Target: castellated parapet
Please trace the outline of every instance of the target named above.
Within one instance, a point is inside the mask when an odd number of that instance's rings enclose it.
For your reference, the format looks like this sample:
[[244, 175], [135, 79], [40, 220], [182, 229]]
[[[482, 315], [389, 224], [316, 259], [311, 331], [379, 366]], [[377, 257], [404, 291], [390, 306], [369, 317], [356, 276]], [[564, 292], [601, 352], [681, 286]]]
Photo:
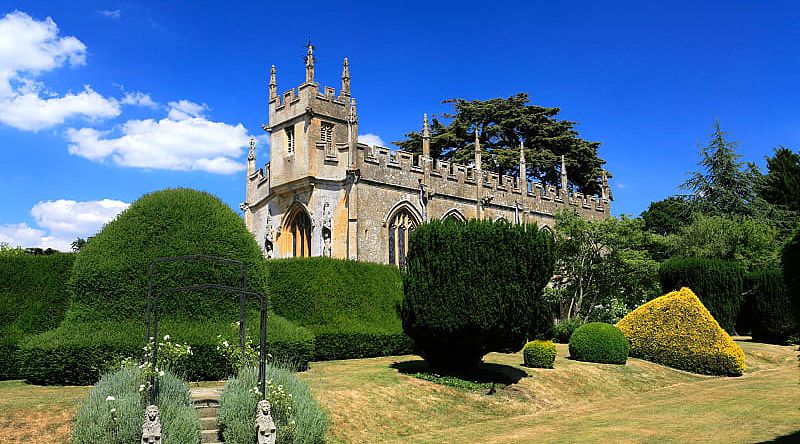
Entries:
[[[419, 224], [432, 219], [505, 219], [513, 223], [536, 223], [540, 226], [552, 227], [555, 212], [563, 208], [574, 208], [581, 217], [593, 220], [610, 217], [609, 186], [604, 173], [601, 197], [569, 192], [564, 185], [558, 188], [482, 170], [478, 138], [474, 165], [461, 165], [430, 158], [427, 116], [424, 120], [422, 155], [358, 143], [358, 119], [355, 100], [350, 96], [350, 73], [348, 59], [344, 60], [340, 93], [327, 86], [321, 92], [314, 81], [313, 46], [309, 45], [306, 60], [306, 82], [278, 96], [275, 67], [270, 71], [269, 123], [263, 127], [270, 133], [270, 163], [256, 170], [255, 146], [252, 140], [248, 162], [246, 200], [242, 206], [247, 225], [268, 257], [327, 256], [403, 265], [410, 232]], [[562, 160], [562, 185], [567, 183], [566, 169]], [[524, 152], [521, 148], [520, 169], [524, 171]]]

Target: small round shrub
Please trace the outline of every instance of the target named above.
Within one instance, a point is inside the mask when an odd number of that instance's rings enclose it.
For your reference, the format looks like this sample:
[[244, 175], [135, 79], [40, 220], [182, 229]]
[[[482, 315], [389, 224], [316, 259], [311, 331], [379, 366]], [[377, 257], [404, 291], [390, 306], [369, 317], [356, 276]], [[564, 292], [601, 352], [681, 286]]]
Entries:
[[[145, 396], [148, 391], [139, 391], [140, 385], [145, 383], [147, 376], [135, 365], [126, 365], [122, 369], [104, 376], [95, 386], [77, 414], [74, 424], [73, 435], [73, 443], [78, 444], [127, 444], [141, 441], [142, 426], [146, 402]], [[164, 442], [185, 443], [200, 443], [200, 418], [190, 399], [188, 384], [167, 370], [159, 380], [159, 390], [157, 402], [160, 412]]]
[[[277, 444], [305, 443], [310, 444], [323, 443], [328, 424], [327, 416], [317, 403], [307, 386], [296, 377], [294, 373], [280, 366], [268, 365], [266, 369], [267, 388], [266, 393], [272, 407], [272, 414], [276, 424]], [[221, 396], [217, 422], [225, 442], [229, 444], [251, 444], [256, 442], [256, 432], [253, 426], [259, 396], [253, 389], [257, 386], [258, 370], [254, 367], [243, 367], [237, 376], [228, 380], [225, 385]]]
[[461, 370], [476, 366], [488, 352], [516, 352], [523, 347], [528, 337], [538, 337], [537, 330], [551, 328], [548, 322], [538, 325], [542, 311], [551, 309], [543, 297], [543, 289], [552, 276], [554, 261], [552, 236], [534, 225], [515, 225], [502, 221], [498, 222], [471, 220], [464, 223], [443, 223], [436, 221], [421, 225], [413, 231], [410, 238], [406, 272], [403, 277], [404, 299], [401, 308], [401, 318], [404, 332], [413, 339], [417, 352], [433, 366], [445, 370]]
[[553, 337], [556, 342], [564, 344], [568, 343], [569, 339], [577, 328], [584, 324], [583, 320], [579, 317], [575, 317], [571, 319], [564, 319], [558, 322], [553, 328]]
[[627, 359], [630, 346], [627, 339], [620, 329], [610, 324], [598, 322], [591, 322], [583, 325], [576, 329], [569, 340], [569, 350], [572, 358], [582, 361], [600, 363], [625, 364]]
[[526, 344], [523, 350], [524, 365], [528, 367], [539, 368], [552, 368], [557, 354], [556, 346], [552, 341], [534, 340]]

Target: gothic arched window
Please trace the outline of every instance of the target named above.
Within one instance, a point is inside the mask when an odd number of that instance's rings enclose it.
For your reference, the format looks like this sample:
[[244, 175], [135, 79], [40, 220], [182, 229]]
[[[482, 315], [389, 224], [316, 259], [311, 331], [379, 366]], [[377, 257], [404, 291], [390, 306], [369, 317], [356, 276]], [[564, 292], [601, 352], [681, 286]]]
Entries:
[[467, 220], [460, 211], [456, 209], [451, 209], [441, 218], [442, 222], [450, 221], [453, 222], [464, 222]]
[[406, 208], [401, 208], [390, 221], [388, 225], [388, 241], [389, 263], [402, 268], [405, 264], [408, 247], [408, 241], [411, 232], [415, 229], [418, 224], [417, 220], [411, 212]]
[[311, 257], [311, 220], [306, 211], [302, 207], [296, 206], [289, 214], [285, 225], [289, 234], [291, 235], [291, 240], [292, 244], [291, 249], [293, 257]]

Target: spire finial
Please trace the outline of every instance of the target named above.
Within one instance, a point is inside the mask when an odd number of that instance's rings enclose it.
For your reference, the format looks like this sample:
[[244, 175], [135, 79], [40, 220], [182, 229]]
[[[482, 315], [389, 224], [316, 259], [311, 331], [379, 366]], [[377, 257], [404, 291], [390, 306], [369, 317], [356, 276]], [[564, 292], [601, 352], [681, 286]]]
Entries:
[[565, 161], [565, 157], [563, 154], [561, 157], [561, 183], [562, 191], [567, 194], [568, 181], [567, 170]]
[[424, 113], [423, 118], [423, 126], [422, 137], [425, 138], [430, 138], [430, 134], [428, 122], [428, 118], [427, 113]]
[[306, 83], [313, 83], [314, 79], [314, 65], [315, 61], [313, 53], [314, 47], [311, 42], [311, 37], [309, 36], [308, 42], [306, 46], [307, 48], [307, 55], [305, 56], [306, 72]]
[[349, 63], [348, 58], [345, 57], [343, 62], [342, 79], [342, 85], [341, 94], [346, 96], [350, 96], [350, 76]]
[[357, 116], [356, 104], [356, 100], [353, 98], [351, 98], [350, 103], [350, 107], [349, 112], [348, 119], [350, 123], [356, 123], [358, 119]]
[[270, 99], [276, 98], [277, 96], [277, 91], [276, 72], [275, 65], [272, 65], [270, 71], [270, 78], [269, 85]]
[[475, 167], [478, 171], [482, 169], [481, 162], [481, 149], [480, 145], [478, 128], [476, 127], [474, 131], [475, 136], [475, 140], [474, 144], [475, 148]]
[[255, 138], [251, 136], [251, 137], [249, 141], [249, 145], [248, 160], [254, 160], [255, 158]]
[[527, 172], [525, 158], [524, 146], [524, 142], [522, 138], [520, 138], [520, 144], [519, 151], [520, 149], [519, 170], [519, 179], [520, 183], [527, 181]]

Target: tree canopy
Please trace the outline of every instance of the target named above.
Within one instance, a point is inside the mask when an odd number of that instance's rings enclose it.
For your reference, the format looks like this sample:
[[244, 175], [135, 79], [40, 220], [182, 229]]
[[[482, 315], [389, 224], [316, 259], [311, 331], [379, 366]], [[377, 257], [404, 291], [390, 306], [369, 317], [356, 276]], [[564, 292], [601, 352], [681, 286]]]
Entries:
[[[520, 141], [524, 142], [528, 178], [552, 185], [560, 184], [560, 157], [564, 155], [570, 183], [580, 191], [587, 194], [599, 194], [601, 185], [600, 180], [602, 166], [606, 162], [598, 156], [599, 143], [581, 139], [575, 129], [576, 122], [556, 118], [561, 109], [531, 104], [527, 93], [519, 93], [510, 97], [485, 100], [450, 99], [443, 102], [452, 105], [454, 112], [442, 115], [450, 121], [446, 123], [433, 116], [430, 128], [431, 155], [435, 158], [466, 164], [473, 162], [475, 133], [476, 128], [483, 153], [482, 164], [485, 169], [512, 176], [519, 176], [519, 151]], [[392, 143], [404, 150], [420, 154], [422, 148], [422, 131], [406, 133], [406, 139]]]

